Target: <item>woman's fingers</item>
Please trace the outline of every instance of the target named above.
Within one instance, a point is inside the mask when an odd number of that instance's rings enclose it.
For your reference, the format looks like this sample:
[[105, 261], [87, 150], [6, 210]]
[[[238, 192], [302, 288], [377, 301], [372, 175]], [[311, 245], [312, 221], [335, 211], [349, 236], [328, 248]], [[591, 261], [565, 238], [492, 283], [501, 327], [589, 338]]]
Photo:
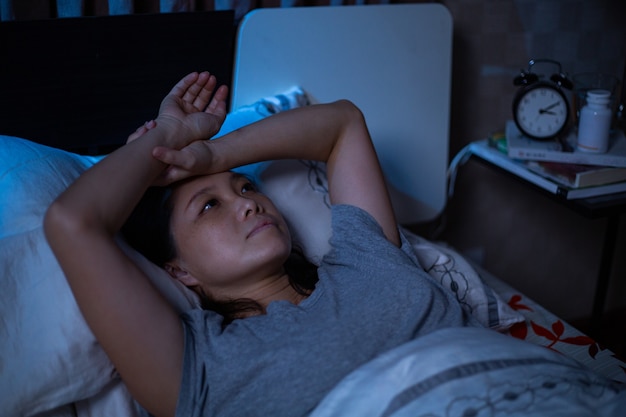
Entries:
[[216, 77], [205, 71], [198, 74], [197, 78], [192, 83], [188, 84], [186, 89], [182, 97], [183, 101], [191, 105], [197, 110], [202, 111], [205, 109], [211, 99], [217, 83]]
[[228, 87], [222, 86], [216, 89], [217, 85], [217, 80], [215, 76], [206, 71], [199, 72], [194, 72], [189, 74], [179, 81], [169, 93], [180, 98], [185, 106], [191, 106], [197, 111], [204, 111], [208, 113], [220, 116], [225, 115], [226, 111], [226, 101], [228, 94]]
[[186, 170], [191, 170], [195, 163], [195, 159], [193, 154], [184, 150], [176, 150], [164, 147], [155, 147], [152, 153], [153, 157], [158, 160], [168, 165]]
[[194, 160], [192, 155], [185, 155], [185, 151], [178, 151], [162, 147], [158, 147], [153, 150], [153, 157], [158, 160], [168, 165], [156, 181], [154, 185], [164, 186], [186, 178], [192, 175], [192, 169], [194, 165]]
[[225, 117], [226, 113], [226, 100], [228, 96], [228, 86], [223, 85], [218, 88], [205, 111], [208, 113], [215, 115], [219, 117]]
[[200, 75], [200, 74], [196, 72], [192, 72], [184, 77], [174, 86], [169, 93], [177, 97], [183, 98], [186, 93], [188, 89], [191, 85], [196, 82]]
[[146, 122], [138, 128], [135, 132], [131, 133], [127, 139], [126, 143], [129, 143], [135, 140], [140, 137], [148, 131], [156, 126], [156, 122], [153, 120], [151, 120]]
[[188, 92], [190, 95], [188, 102], [192, 104], [195, 108], [202, 112], [205, 109], [209, 103], [217, 85], [217, 80], [215, 76], [205, 72], [201, 73], [197, 82], [190, 86]]
[[154, 147], [152, 154], [154, 158], [168, 165], [179, 165], [184, 162], [184, 158], [179, 157], [180, 152], [169, 148], [163, 147]]

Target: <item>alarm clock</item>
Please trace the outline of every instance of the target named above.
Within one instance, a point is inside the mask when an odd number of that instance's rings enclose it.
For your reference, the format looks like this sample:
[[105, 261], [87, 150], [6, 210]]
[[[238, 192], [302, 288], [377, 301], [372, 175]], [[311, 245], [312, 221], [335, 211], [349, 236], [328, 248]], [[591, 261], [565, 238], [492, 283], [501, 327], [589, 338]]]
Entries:
[[[569, 100], [563, 90], [572, 88], [572, 82], [562, 73], [560, 62], [545, 59], [543, 60], [530, 60], [528, 70], [522, 70], [521, 74], [513, 80], [513, 84], [520, 87], [513, 99], [513, 119], [521, 133], [530, 138], [538, 140], [546, 140], [558, 137], [565, 131], [568, 126], [570, 114]], [[532, 72], [532, 66], [540, 62], [547, 62], [558, 66], [559, 71], [551, 76], [549, 80], [542, 80], [537, 74]]]

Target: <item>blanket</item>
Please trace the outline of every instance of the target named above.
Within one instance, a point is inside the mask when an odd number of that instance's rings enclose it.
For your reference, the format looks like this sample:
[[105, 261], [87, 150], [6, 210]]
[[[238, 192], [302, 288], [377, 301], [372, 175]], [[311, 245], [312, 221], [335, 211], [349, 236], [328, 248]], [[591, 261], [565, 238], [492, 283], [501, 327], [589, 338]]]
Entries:
[[410, 342], [382, 355], [349, 375], [331, 391], [312, 413], [310, 417], [351, 416], [370, 417], [471, 416], [590, 416], [623, 416], [626, 408], [626, 386], [598, 375], [577, 362], [551, 350], [508, 337], [490, 330], [474, 328], [440, 330]]

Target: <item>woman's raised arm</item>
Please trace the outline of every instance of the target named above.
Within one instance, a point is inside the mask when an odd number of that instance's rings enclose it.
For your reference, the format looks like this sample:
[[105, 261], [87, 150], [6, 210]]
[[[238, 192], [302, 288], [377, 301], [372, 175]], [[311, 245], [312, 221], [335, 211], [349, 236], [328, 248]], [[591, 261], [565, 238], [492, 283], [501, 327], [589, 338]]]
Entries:
[[155, 416], [174, 416], [181, 376], [183, 344], [182, 326], [176, 313], [133, 262], [124, 255], [115, 242], [115, 236], [145, 191], [167, 167], [150, 156], [154, 146], [165, 146], [176, 149], [196, 140], [214, 135], [220, 128], [226, 113], [225, 100], [228, 92], [225, 87], [216, 88], [216, 78], [206, 73], [192, 73], [180, 81], [162, 102], [155, 127], [145, 132], [139, 140], [135, 140], [111, 154], [86, 172], [53, 203], [46, 214], [44, 226], [47, 238], [65, 274], [84, 317], [135, 398]]
[[167, 172], [167, 181], [173, 181], [194, 174], [205, 174], [223, 171], [238, 166], [264, 160], [296, 158], [326, 161], [331, 203], [336, 204], [350, 204], [364, 209], [378, 221], [388, 239], [396, 245], [400, 244], [397, 226], [382, 171], [362, 113], [354, 104], [344, 99], [335, 102], [304, 107], [277, 114], [213, 140], [198, 141], [180, 150], [156, 147], [153, 152], [154, 157], [171, 166]]

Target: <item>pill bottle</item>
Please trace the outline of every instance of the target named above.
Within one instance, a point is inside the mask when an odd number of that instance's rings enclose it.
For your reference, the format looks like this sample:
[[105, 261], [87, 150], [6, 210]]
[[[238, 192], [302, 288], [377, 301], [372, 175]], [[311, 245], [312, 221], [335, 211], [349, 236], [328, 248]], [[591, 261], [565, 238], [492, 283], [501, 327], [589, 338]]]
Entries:
[[597, 153], [604, 153], [608, 151], [610, 128], [611, 126], [612, 112], [609, 106], [611, 94], [608, 90], [588, 90], [586, 98], [586, 103], [580, 111], [580, 115], [578, 128], [577, 147], [581, 151]]

